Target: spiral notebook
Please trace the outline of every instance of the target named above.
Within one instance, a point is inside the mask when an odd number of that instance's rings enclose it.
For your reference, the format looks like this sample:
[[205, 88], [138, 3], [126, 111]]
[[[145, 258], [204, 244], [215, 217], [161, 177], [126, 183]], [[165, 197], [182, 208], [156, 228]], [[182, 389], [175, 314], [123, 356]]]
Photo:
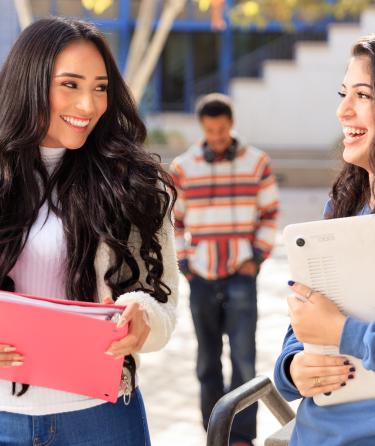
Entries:
[[128, 325], [117, 329], [116, 322], [124, 309], [120, 306], [28, 296], [4, 291], [0, 291], [0, 343], [12, 345], [24, 356], [24, 364], [20, 366], [0, 368], [0, 379], [61, 390], [101, 399], [112, 402], [117, 402], [122, 369], [122, 360], [105, 354], [111, 343], [127, 335]]
[[[284, 230], [283, 235], [292, 279], [302, 283], [324, 294], [335, 302], [343, 313], [368, 322], [375, 319], [375, 215], [358, 216], [309, 222], [289, 225]], [[314, 397], [315, 403], [319, 405], [329, 405], [367, 399], [375, 399], [375, 372], [364, 369], [360, 360], [345, 354], [356, 367], [356, 375], [354, 380], [347, 381], [347, 385], [333, 392], [329, 395], [319, 394]], [[304, 344], [305, 351], [328, 354], [339, 354], [338, 347]]]

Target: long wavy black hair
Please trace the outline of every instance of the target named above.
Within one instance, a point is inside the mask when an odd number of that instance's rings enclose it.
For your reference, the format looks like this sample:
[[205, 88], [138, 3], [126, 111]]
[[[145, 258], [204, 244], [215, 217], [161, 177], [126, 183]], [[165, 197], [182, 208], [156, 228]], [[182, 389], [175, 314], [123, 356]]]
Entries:
[[[159, 302], [166, 302], [171, 291], [162, 280], [163, 262], [158, 235], [165, 217], [170, 219], [170, 210], [175, 199], [175, 191], [172, 181], [156, 159], [143, 149], [146, 130], [102, 34], [92, 25], [78, 20], [62, 18], [47, 18], [36, 21], [22, 32], [10, 53], [0, 74], [0, 288], [11, 289], [12, 283], [7, 275], [16, 262], [27, 240], [27, 236], [43, 202], [48, 201], [50, 210], [56, 213], [62, 220], [67, 247], [66, 272], [66, 294], [69, 299], [95, 301], [97, 294], [94, 261], [99, 241], [107, 243], [114, 253], [115, 262], [104, 276], [115, 298], [125, 291], [139, 289], [147, 290]], [[57, 55], [70, 44], [78, 40], [93, 42], [103, 58], [108, 76], [108, 107], [82, 147], [76, 150], [67, 150], [53, 175], [49, 177], [42, 161], [39, 148], [48, 130], [50, 119], [49, 93], [53, 66]], [[135, 249], [146, 264], [147, 273], [146, 284], [139, 283], [140, 269], [135, 259]], [[128, 239], [132, 228], [139, 232], [141, 243], [139, 247], [129, 246]], [[128, 270], [128, 276], [120, 280], [119, 270]], [[52, 190], [57, 192], [57, 200], [51, 201]]]
[[[342, 169], [334, 183], [330, 194], [331, 198], [331, 210], [327, 218], [333, 218], [351, 216], [355, 215], [370, 201], [371, 193], [371, 187], [375, 193], [375, 184], [370, 185], [369, 178], [369, 173], [364, 169], [358, 166], [344, 162]], [[375, 92], [375, 33], [361, 38], [355, 44], [352, 49], [352, 57], [367, 57], [369, 61], [373, 87]], [[371, 171], [375, 173], [375, 141], [373, 141], [369, 151], [369, 162]]]

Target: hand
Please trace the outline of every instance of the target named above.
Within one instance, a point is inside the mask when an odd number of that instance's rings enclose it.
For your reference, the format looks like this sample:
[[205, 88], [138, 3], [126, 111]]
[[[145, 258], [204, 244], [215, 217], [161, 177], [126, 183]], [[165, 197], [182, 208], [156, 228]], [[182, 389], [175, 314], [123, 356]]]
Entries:
[[301, 342], [322, 345], [330, 345], [339, 346], [342, 332], [346, 317], [342, 314], [334, 303], [323, 295], [317, 292], [310, 293], [312, 290], [304, 285], [296, 283], [291, 288], [296, 294], [288, 298], [288, 303], [292, 326], [297, 339]]
[[[126, 303], [126, 308], [122, 314], [117, 326], [121, 327], [128, 323], [129, 327], [128, 333], [125, 337], [118, 341], [113, 342], [106, 353], [115, 356], [116, 359], [131, 354], [140, 350], [144, 344], [150, 331], [150, 327], [146, 311], [142, 309], [138, 303], [132, 302]], [[110, 303], [108, 299], [104, 299], [104, 303]]]
[[258, 265], [252, 260], [248, 260], [244, 262], [243, 262], [237, 272], [241, 274], [246, 275], [256, 276], [258, 268]]
[[346, 381], [353, 378], [355, 369], [345, 357], [313, 354], [302, 351], [294, 356], [290, 366], [290, 374], [295, 385], [303, 397], [311, 397], [317, 394], [331, 392], [345, 385]]
[[10, 367], [19, 366], [23, 365], [23, 359], [24, 359], [22, 355], [16, 351], [16, 347], [8, 345], [4, 344], [0, 345], [0, 367]]

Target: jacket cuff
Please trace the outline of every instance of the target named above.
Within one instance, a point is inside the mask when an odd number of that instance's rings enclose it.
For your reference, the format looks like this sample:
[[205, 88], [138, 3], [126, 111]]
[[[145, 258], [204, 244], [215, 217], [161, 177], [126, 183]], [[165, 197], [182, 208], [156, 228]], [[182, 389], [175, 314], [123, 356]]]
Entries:
[[368, 327], [368, 323], [348, 317], [345, 322], [341, 336], [339, 350], [341, 354], [350, 355], [360, 359], [362, 359], [365, 353], [365, 349], [364, 347], [363, 340], [366, 331]]

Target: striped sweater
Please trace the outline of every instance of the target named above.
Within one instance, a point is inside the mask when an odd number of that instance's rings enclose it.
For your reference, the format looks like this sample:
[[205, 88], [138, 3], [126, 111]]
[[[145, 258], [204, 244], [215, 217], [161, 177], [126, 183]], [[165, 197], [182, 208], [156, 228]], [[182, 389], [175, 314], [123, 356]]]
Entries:
[[276, 233], [276, 219], [278, 208], [278, 189], [272, 173], [268, 156], [260, 150], [250, 146], [240, 146], [233, 161], [223, 160], [208, 163], [204, 160], [201, 145], [195, 145], [172, 161], [170, 169], [178, 194], [174, 210], [177, 253], [180, 260], [188, 259], [190, 267], [201, 276], [210, 280], [226, 277], [236, 272], [244, 261], [252, 259], [259, 263], [269, 256]]

